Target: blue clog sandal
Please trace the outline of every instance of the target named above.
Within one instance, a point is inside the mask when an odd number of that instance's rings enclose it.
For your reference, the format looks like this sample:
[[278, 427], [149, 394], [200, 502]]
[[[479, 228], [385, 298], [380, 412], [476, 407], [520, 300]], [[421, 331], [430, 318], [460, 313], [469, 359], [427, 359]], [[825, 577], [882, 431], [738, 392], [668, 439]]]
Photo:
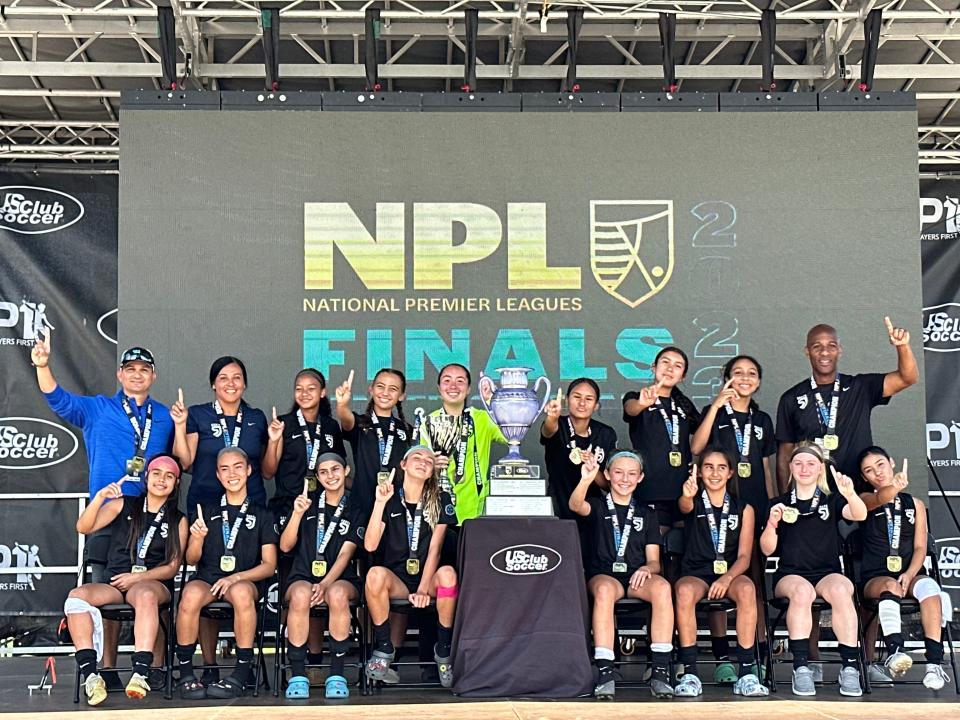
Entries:
[[346, 679], [342, 676], [336, 675], [332, 675], [325, 680], [325, 697], [328, 699], [344, 699], [349, 697], [349, 691]]
[[289, 681], [285, 693], [286, 699], [305, 699], [309, 698], [309, 681], [307, 677], [303, 676], [292, 676]]

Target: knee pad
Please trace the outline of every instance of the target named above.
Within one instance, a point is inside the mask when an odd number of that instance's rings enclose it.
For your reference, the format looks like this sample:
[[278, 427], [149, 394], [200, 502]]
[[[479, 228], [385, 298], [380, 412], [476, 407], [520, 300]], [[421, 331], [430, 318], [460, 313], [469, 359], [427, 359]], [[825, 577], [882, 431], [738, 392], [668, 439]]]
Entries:
[[922, 602], [929, 598], [940, 595], [941, 590], [938, 584], [930, 577], [924, 576], [917, 580], [912, 591], [913, 596], [920, 602]]
[[942, 613], [941, 627], [945, 627], [948, 623], [952, 621], [953, 615], [953, 605], [951, 596], [947, 593], [942, 591], [940, 593]]
[[877, 612], [879, 622], [883, 635], [887, 637], [901, 633], [901, 625], [900, 604], [899, 599], [893, 593], [885, 592], [880, 595]]
[[438, 600], [446, 598], [450, 598], [455, 599], [458, 595], [458, 587], [455, 585], [447, 587], [438, 586], [437, 591], [437, 598]]

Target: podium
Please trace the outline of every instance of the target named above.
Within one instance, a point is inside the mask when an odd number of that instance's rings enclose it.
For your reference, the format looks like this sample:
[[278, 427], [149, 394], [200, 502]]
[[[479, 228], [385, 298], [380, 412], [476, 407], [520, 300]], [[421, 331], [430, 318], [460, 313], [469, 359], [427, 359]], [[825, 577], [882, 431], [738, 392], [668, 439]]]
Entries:
[[576, 522], [551, 518], [483, 518], [467, 520], [462, 527], [459, 551], [460, 564], [459, 595], [453, 638], [454, 693], [467, 697], [573, 698], [593, 693], [593, 672], [588, 649], [589, 623], [588, 605]]

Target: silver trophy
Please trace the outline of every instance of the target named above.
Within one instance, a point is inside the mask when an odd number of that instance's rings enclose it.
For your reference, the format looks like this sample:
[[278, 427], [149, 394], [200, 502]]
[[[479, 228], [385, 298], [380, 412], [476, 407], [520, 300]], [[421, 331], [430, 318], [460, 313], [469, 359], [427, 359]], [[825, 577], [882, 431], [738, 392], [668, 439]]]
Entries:
[[[415, 431], [416, 438], [417, 429], [422, 428], [429, 444], [435, 453], [451, 458], [456, 449], [462, 432], [463, 415], [449, 415], [442, 412], [437, 415], [426, 415], [424, 408], [416, 408], [415, 413], [416, 420]], [[447, 472], [439, 472], [439, 478], [442, 489], [453, 496]]]

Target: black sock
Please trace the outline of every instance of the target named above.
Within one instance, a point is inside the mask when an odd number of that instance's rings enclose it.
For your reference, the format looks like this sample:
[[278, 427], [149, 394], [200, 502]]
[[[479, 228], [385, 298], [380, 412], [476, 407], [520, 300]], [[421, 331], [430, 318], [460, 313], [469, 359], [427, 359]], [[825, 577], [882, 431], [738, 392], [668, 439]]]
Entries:
[[807, 666], [809, 662], [809, 653], [810, 645], [809, 638], [797, 639], [790, 638], [789, 643], [789, 648], [793, 657], [793, 668], [795, 670], [803, 666]]
[[389, 618], [381, 624], [374, 624], [373, 628], [374, 636], [374, 649], [387, 654], [392, 654], [395, 650], [390, 638], [390, 623]]
[[329, 676], [344, 676], [345, 657], [350, 647], [350, 639], [337, 640], [331, 635], [329, 639], [329, 643], [331, 656]]
[[729, 642], [726, 636], [720, 637], [711, 637], [711, 648], [715, 659], [719, 661], [724, 661], [729, 660], [730, 654]]
[[936, 640], [925, 637], [924, 640], [926, 659], [928, 663], [940, 665], [942, 663], [944, 655], [943, 645], [942, 641], [938, 639]]
[[684, 666], [684, 673], [699, 676], [697, 665], [697, 648], [695, 644], [691, 646], [680, 647], [678, 651], [678, 662]]
[[756, 660], [754, 646], [748, 647], [744, 647], [738, 644], [737, 649], [737, 655], [739, 663], [738, 676], [741, 678], [751, 673]]
[[306, 666], [307, 655], [306, 644], [298, 646], [290, 644], [288, 648], [287, 656], [289, 661], [291, 673], [292, 676], [306, 676]]
[[902, 633], [895, 633], [884, 637], [887, 652], [891, 655], [903, 647], [903, 637]]
[[437, 637], [436, 652], [439, 657], [446, 658], [450, 656], [452, 639], [452, 628], [445, 627], [438, 622], [437, 627]]
[[176, 655], [179, 668], [179, 676], [181, 681], [195, 679], [195, 675], [192, 660], [196, 647], [196, 643], [185, 645], [178, 644], [176, 647]]
[[613, 679], [614, 667], [614, 661], [607, 659], [595, 659], [594, 662], [598, 670], [599, 676], [599, 685]]
[[838, 643], [838, 650], [841, 657], [842, 667], [852, 667], [856, 668], [858, 663], [858, 654], [856, 646], [851, 646]]
[[153, 662], [153, 655], [152, 651], [138, 651], [132, 654], [132, 669], [134, 673], [137, 673], [145, 677], [149, 676], [150, 668]]
[[653, 676], [665, 682], [669, 683], [669, 667], [671, 656], [671, 652], [652, 652], [652, 672]]
[[253, 656], [253, 648], [238, 648], [236, 650], [237, 663], [232, 673], [232, 677], [242, 686], [248, 682], [252, 668]]
[[322, 663], [323, 655], [323, 651], [321, 647], [321, 651], [315, 652], [308, 650], [306, 652], [306, 663], [310, 665], [318, 665]]
[[84, 649], [82, 650], [77, 650], [75, 654], [76, 663], [80, 669], [81, 674], [81, 678], [85, 679], [89, 675], [97, 673], [97, 662], [96, 651], [93, 649]]

